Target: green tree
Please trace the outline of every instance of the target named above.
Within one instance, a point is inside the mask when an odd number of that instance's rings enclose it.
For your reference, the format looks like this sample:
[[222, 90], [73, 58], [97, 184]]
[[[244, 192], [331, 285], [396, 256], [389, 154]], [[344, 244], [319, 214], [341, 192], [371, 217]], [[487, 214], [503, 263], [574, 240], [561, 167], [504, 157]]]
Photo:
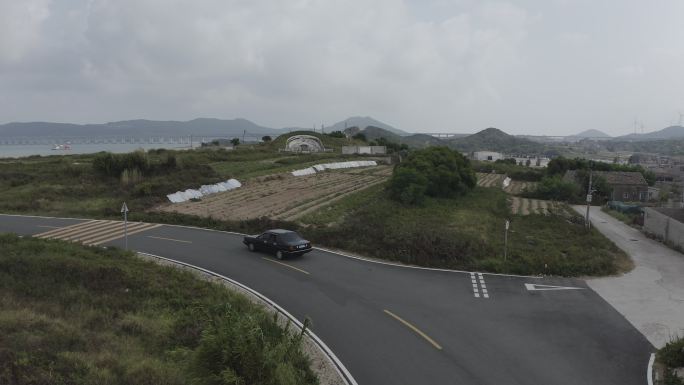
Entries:
[[543, 178], [537, 187], [536, 194], [539, 198], [560, 201], [573, 201], [577, 200], [580, 194], [580, 187], [576, 184], [572, 182], [567, 182], [557, 175]]
[[234, 138], [229, 141], [231, 142], [233, 146], [237, 146], [241, 143], [240, 142], [239, 138]]
[[431, 147], [410, 153], [404, 162], [400, 163], [395, 169], [389, 185], [390, 196], [395, 199], [407, 204], [420, 204], [423, 195], [442, 198], [451, 198], [466, 194], [476, 186], [476, 176], [468, 160], [462, 154], [444, 147]]
[[268, 135], [266, 135], [261, 138], [263, 142], [268, 142], [272, 141], [272, 137]]
[[346, 136], [343, 132], [338, 130], [339, 131], [333, 131], [327, 134], [326, 135], [330, 136], [328, 137], [339, 138], [345, 138]]

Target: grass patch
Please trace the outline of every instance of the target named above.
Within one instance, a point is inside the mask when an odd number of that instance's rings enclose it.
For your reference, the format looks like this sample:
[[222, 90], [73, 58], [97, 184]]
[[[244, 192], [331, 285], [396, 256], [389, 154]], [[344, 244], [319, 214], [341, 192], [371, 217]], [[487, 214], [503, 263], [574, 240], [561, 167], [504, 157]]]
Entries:
[[656, 357], [658, 363], [664, 366], [664, 385], [684, 385], [684, 379], [676, 377], [673, 369], [677, 368], [684, 367], [684, 338], [675, 338], [658, 351]]
[[[580, 221], [569, 221], [567, 211], [560, 215], [543, 215], [511, 216], [507, 201], [507, 195], [499, 189], [477, 187], [472, 193], [457, 199], [428, 199], [425, 205], [417, 207], [404, 206], [387, 198], [382, 186], [375, 186], [344, 198], [301, 219], [307, 226], [300, 230], [309, 238], [327, 246], [357, 252], [369, 256], [425, 266], [480, 270], [505, 273], [528, 274], [548, 274], [570, 276], [593, 275], [608, 275], [631, 269], [632, 265], [625, 253], [595, 230], [586, 231]], [[504, 224], [507, 217], [511, 222], [507, 258], [504, 260]]]
[[302, 352], [300, 335], [291, 333], [278, 326], [273, 316], [252, 304], [245, 298], [218, 285], [199, 280], [190, 273], [144, 261], [129, 253], [85, 247], [62, 242], [0, 235], [0, 372], [0, 384], [316, 384], [317, 380], [309, 368], [309, 360]]
[[636, 214], [623, 213], [619, 211], [611, 209], [604, 205], [601, 209], [602, 212], [604, 212], [618, 220], [626, 224], [631, 226], [635, 225], [640, 217], [640, 215]]

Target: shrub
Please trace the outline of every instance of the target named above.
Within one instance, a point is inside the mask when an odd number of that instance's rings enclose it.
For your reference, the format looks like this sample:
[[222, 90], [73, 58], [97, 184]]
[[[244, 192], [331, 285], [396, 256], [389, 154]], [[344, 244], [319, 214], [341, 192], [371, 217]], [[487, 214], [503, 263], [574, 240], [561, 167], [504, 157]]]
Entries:
[[272, 137], [267, 135], [261, 138], [263, 142], [270, 142], [272, 141]]
[[580, 196], [580, 188], [574, 183], [565, 181], [559, 176], [544, 177], [537, 186], [537, 190], [532, 194], [536, 197], [543, 199], [561, 201], [574, 201]]
[[136, 169], [143, 175], [150, 171], [150, 163], [146, 154], [142, 151], [137, 151], [131, 153], [121, 154], [103, 153], [97, 154], [93, 160], [93, 169], [97, 172], [105, 176], [120, 178], [125, 169], [132, 170]]
[[465, 194], [476, 186], [476, 176], [470, 165], [469, 161], [459, 153], [444, 147], [432, 147], [411, 153], [406, 160], [397, 166], [390, 182], [390, 193], [392, 197], [405, 203], [419, 203], [422, 194], [434, 197], [451, 198]]
[[327, 135], [334, 138], [345, 138], [346, 136], [343, 132], [338, 130], [339, 131], [333, 131], [327, 134], [325, 135]]
[[401, 168], [396, 170], [388, 186], [388, 190], [392, 198], [402, 203], [415, 205], [422, 204], [425, 199], [425, 195], [427, 187], [427, 178], [414, 169]]

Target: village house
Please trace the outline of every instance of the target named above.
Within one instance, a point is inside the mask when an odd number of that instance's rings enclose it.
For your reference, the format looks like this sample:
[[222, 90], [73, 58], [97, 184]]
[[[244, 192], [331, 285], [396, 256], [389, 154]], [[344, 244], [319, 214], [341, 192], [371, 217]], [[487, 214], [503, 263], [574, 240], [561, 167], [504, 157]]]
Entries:
[[[608, 186], [612, 191], [610, 196], [610, 200], [615, 201], [624, 201], [633, 202], [637, 201], [644, 202], [649, 200], [649, 187], [641, 172], [602, 171], [593, 171], [594, 178], [600, 177], [604, 178]], [[581, 184], [582, 182], [578, 175], [578, 170], [568, 170], [563, 179], [570, 182]]]

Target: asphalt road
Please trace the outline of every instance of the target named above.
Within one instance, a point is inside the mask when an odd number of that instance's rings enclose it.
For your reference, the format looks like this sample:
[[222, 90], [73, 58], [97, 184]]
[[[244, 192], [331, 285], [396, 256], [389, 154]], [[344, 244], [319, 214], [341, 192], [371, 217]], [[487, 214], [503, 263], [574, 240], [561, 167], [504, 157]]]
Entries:
[[[359, 384], [538, 384], [549, 385], [624, 384], [645, 384], [647, 363], [653, 347], [628, 321], [579, 279], [521, 277], [419, 269], [369, 262], [319, 250], [280, 262], [270, 255], [249, 252], [238, 235], [214, 231], [163, 225], [152, 228], [144, 228], [129, 237], [129, 248], [192, 264], [232, 278], [266, 295], [299, 319], [311, 318], [313, 330], [338, 356]], [[52, 231], [53, 235], [77, 237], [80, 232], [102, 246], [123, 246], [123, 239], [114, 239], [103, 224], [101, 230], [91, 230], [96, 224], [81, 220], [8, 216], [0, 215], [0, 231], [31, 235]], [[570, 290], [528, 290], [530, 284], [578, 288]], [[77, 225], [68, 231], [58, 228]], [[94, 239], [100, 231], [105, 235]]]

